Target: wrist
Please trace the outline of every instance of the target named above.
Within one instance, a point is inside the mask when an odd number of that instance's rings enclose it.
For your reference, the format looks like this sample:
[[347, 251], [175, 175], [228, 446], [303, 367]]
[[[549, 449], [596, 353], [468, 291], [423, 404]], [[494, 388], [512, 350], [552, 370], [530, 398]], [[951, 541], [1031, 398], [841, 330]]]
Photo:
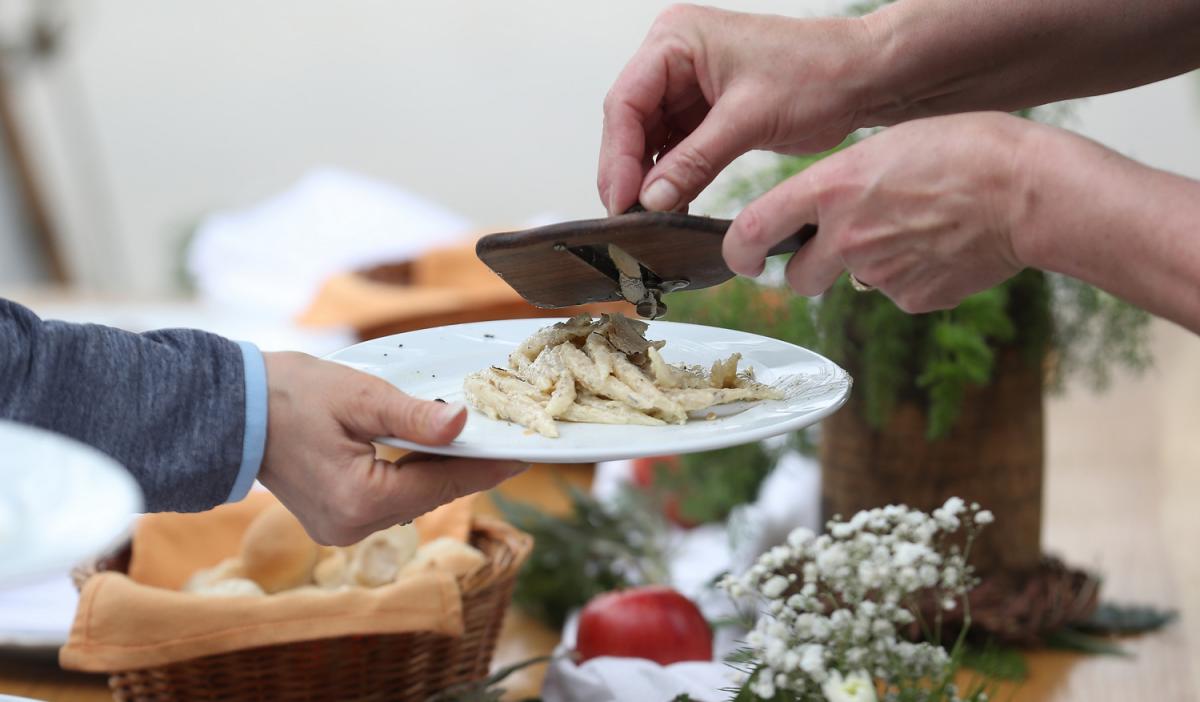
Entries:
[[1017, 188], [1011, 203], [1012, 238], [1015, 253], [1025, 266], [1078, 277], [1086, 273], [1094, 254], [1095, 234], [1098, 229], [1112, 226], [1131, 209], [1127, 191], [1130, 180], [1138, 177], [1126, 168], [1133, 164], [1107, 148], [1067, 130], [1023, 119], [1026, 131], [1014, 154]]
[[1054, 136], [1055, 130], [1031, 121], [1013, 117], [1023, 123], [1011, 146], [1011, 159], [1008, 170], [1009, 190], [1005, 209], [1008, 234], [1013, 255], [1022, 268], [1048, 269], [1046, 245], [1049, 243], [1043, 233], [1041, 221], [1045, 217], [1046, 199], [1050, 185], [1047, 181], [1047, 164], [1054, 163], [1058, 157], [1055, 153], [1060, 146]]
[[852, 110], [851, 130], [882, 126], [893, 123], [887, 120], [885, 115], [898, 99], [888, 71], [890, 48], [894, 40], [893, 28], [889, 19], [878, 10], [867, 15], [849, 19], [854, 37], [846, 78], [847, 88], [844, 92]]
[[1022, 148], [1026, 170], [1026, 207], [1014, 220], [1014, 244], [1029, 266], [1076, 278], [1195, 331], [1200, 331], [1200, 298], [1178, 292], [1193, 290], [1200, 271], [1200, 258], [1194, 246], [1194, 223], [1200, 215], [1200, 183], [1139, 164], [1095, 142], [1065, 130], [1037, 124]]
[[1098, 215], [1118, 195], [1104, 192], [1114, 179], [1101, 175], [1111, 171], [1103, 155], [1108, 152], [1092, 142], [1062, 129], [1022, 119], [1026, 124], [1021, 140], [1014, 152], [1014, 192], [1010, 202], [1011, 237], [1014, 253], [1024, 266], [1053, 272], [1078, 275], [1074, 268], [1087, 246], [1086, 240], [1074, 241], [1088, 232], [1080, 230], [1094, 225], [1084, 213], [1087, 209]]
[[978, 31], [979, 24], [987, 22], [987, 8], [973, 8], [969, 2], [955, 11], [948, 2], [914, 0], [887, 4], [861, 18], [873, 45], [865, 71], [869, 87], [863, 113], [863, 127], [891, 126], [909, 120], [941, 115], [1002, 108], [997, 102], [980, 98], [980, 85], [989, 80], [984, 74], [988, 66], [998, 61], [992, 52], [980, 49], [993, 43], [988, 33]]
[[262, 354], [266, 377], [267, 424], [262, 463], [259, 474], [259, 481], [268, 487], [273, 478], [272, 466], [280, 448], [274, 441], [287, 433], [281, 429], [291, 422], [293, 389], [295, 385], [290, 379], [294, 374], [294, 367], [308, 356], [293, 352], [268, 352]]
[[894, 5], [886, 5], [858, 19], [867, 44], [861, 67], [864, 82], [860, 103], [859, 122], [855, 128], [889, 126], [906, 120], [915, 90], [904, 85], [901, 79], [904, 73], [898, 69], [897, 62], [904, 57], [903, 52], [897, 49], [900, 39], [895, 15], [896, 9]]

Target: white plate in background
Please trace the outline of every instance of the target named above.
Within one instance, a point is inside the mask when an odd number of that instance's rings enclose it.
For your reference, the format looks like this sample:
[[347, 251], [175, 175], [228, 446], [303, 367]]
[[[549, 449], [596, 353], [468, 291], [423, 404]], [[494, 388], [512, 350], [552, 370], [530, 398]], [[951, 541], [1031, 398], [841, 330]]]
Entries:
[[141, 491], [129, 473], [113, 459], [93, 448], [55, 433], [6, 421], [0, 421], [0, 587], [9, 587], [65, 572], [77, 563], [100, 554], [114, 546], [126, 535], [135, 515], [142, 507]]
[[[807, 349], [775, 339], [727, 329], [652, 320], [646, 337], [667, 342], [661, 353], [667, 362], [708, 365], [735, 352], [742, 353], [742, 368], [753, 367], [758, 381], [782, 389], [785, 399], [715, 407], [715, 420], [693, 420], [683, 425], [637, 426], [558, 422], [559, 438], [546, 438], [514, 423], [494, 420], [472, 409], [464, 432], [447, 446], [426, 446], [395, 438], [381, 438], [379, 442], [401, 448], [444, 455], [560, 463], [581, 463], [703, 451], [743, 444], [802, 429], [830, 415], [845, 403], [852, 385], [850, 375], [831, 361]], [[414, 331], [364, 342], [334, 353], [326, 358], [383, 378], [413, 396], [427, 400], [464, 401], [462, 383], [466, 375], [493, 365], [505, 367], [509, 353], [536, 331], [562, 319], [523, 319], [472, 323]]]

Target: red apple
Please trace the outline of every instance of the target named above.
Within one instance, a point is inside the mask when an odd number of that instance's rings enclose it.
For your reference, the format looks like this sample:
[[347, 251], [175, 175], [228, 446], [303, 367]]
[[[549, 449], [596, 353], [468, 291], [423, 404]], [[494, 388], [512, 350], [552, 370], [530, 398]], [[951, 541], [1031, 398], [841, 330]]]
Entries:
[[582, 611], [579, 619], [576, 648], [581, 662], [600, 656], [635, 657], [652, 660], [664, 665], [681, 661], [708, 661], [712, 659], [712, 632], [706, 620], [693, 602], [673, 589], [663, 586], [647, 586], [601, 594], [589, 601]]

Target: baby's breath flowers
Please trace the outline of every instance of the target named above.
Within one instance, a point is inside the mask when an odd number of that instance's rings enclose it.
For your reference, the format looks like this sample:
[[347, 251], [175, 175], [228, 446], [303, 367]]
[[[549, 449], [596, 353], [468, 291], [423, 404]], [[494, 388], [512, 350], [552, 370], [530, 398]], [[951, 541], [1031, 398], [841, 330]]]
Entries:
[[[863, 511], [844, 521], [835, 517], [821, 536], [803, 527], [792, 532], [785, 543], [768, 550], [744, 575], [727, 577], [721, 584], [734, 598], [754, 597], [762, 601], [760, 616], [746, 638], [747, 652], [754, 665], [745, 684], [757, 698], [822, 702], [869, 702], [899, 700], [951, 702], [961, 700], [952, 680], [965, 626], [950, 653], [940, 645], [940, 611], [935, 623], [922, 620], [920, 602], [933, 598], [945, 611], [967, 606], [966, 595], [977, 581], [966, 559], [977, 530], [994, 520], [992, 513], [954, 496], [929, 514], [898, 505]], [[927, 639], [917, 643], [905, 639], [901, 632], [917, 623]], [[965, 697], [976, 702], [987, 699], [981, 690]], [[953, 536], [965, 533], [962, 548]]]
[[843, 677], [839, 671], [831, 671], [821, 688], [828, 702], [876, 702], [877, 698], [874, 681], [862, 670]]

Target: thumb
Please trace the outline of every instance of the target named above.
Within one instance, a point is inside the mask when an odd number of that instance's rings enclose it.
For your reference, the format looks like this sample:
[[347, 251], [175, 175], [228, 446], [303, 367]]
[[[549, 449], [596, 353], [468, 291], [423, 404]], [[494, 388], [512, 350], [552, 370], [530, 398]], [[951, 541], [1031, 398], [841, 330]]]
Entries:
[[365, 376], [363, 386], [349, 395], [354, 399], [343, 415], [343, 426], [354, 435], [369, 439], [379, 436], [389, 436], [429, 445], [447, 444], [462, 431], [467, 419], [466, 406], [462, 404], [420, 400], [408, 395], [381, 379]]
[[729, 95], [719, 100], [696, 128], [673, 148], [661, 156], [645, 178], [640, 197], [640, 203], [649, 210], [672, 211], [692, 201], [731, 162], [754, 146], [752, 130], [743, 124]]

